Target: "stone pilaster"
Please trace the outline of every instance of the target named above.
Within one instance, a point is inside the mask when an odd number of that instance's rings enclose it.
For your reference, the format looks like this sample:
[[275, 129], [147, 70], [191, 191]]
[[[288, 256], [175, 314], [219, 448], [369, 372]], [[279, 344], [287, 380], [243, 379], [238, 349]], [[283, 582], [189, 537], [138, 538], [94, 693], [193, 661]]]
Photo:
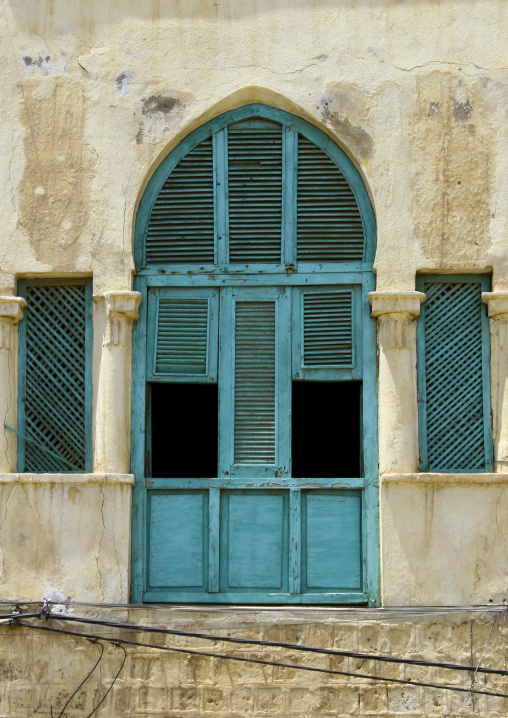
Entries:
[[119, 473], [128, 473], [130, 462], [130, 416], [132, 345], [132, 323], [138, 319], [138, 310], [141, 300], [141, 293], [128, 291], [115, 291], [95, 298], [96, 303], [103, 303], [105, 323], [100, 364], [97, 398], [94, 450], [94, 472]]
[[17, 457], [17, 435], [6, 429], [5, 424], [17, 429], [17, 326], [23, 315], [23, 310], [26, 305], [24, 298], [3, 295], [0, 299], [0, 451], [0, 473], [11, 473], [16, 471]]
[[494, 450], [495, 472], [508, 473], [508, 292], [484, 292], [482, 296], [483, 300], [488, 306], [488, 314], [490, 319], [491, 343], [491, 391], [492, 403]]
[[416, 320], [420, 313], [420, 305], [426, 299], [423, 293], [414, 291], [396, 292], [381, 291], [369, 293], [373, 317], [378, 319], [379, 385], [378, 417], [379, 425], [379, 474], [392, 473], [411, 473], [418, 470], [418, 432], [417, 409], [416, 352]]

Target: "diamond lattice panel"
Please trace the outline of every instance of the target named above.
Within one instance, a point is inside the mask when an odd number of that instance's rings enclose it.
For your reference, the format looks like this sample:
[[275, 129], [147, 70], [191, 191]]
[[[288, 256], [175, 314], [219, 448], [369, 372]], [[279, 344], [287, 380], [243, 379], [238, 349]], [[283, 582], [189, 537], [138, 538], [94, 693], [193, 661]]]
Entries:
[[437, 283], [427, 282], [425, 286], [426, 299], [425, 308], [425, 365], [427, 412], [427, 444], [429, 471], [453, 471], [482, 470], [485, 465], [483, 405], [481, 308], [481, 283]]
[[27, 288], [26, 367], [25, 434], [25, 472], [64, 472], [85, 470], [85, 285], [61, 286], [33, 286]]

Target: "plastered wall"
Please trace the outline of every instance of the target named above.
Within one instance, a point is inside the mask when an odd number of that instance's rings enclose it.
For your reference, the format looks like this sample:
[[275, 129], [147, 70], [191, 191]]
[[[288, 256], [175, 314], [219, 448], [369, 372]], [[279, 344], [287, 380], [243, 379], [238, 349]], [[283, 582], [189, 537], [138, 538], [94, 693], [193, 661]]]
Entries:
[[[122, 372], [116, 371], [113, 359], [104, 370], [102, 294], [131, 289], [133, 272], [132, 242], [136, 207], [153, 170], [187, 133], [217, 114], [249, 102], [263, 102], [302, 116], [328, 133], [351, 157], [365, 180], [377, 218], [378, 246], [376, 261], [377, 291], [413, 291], [417, 271], [489, 272], [493, 291], [508, 291], [508, 119], [508, 5], [502, 0], [223, 0], [127, 0], [123, 3], [5, 0], [0, 9], [0, 56], [2, 80], [0, 99], [0, 295], [15, 295], [19, 276], [93, 275], [95, 296], [94, 409], [94, 448], [113, 430], [105, 409], [115, 392], [100, 400], [103, 372], [116, 377], [127, 403], [130, 389], [130, 344], [126, 340]], [[487, 485], [475, 481], [440, 487], [414, 479], [381, 483], [380, 504], [382, 600], [385, 604], [470, 603], [502, 600], [506, 590], [506, 501], [502, 475]], [[11, 475], [0, 487], [0, 594], [6, 598], [42, 598], [48, 580], [59, 595], [90, 600], [125, 600], [129, 595], [130, 487], [114, 485], [105, 499], [100, 486], [79, 490], [73, 501], [69, 484], [18, 485]], [[416, 472], [416, 403], [406, 394], [406, 411], [398, 406], [395, 385], [402, 366], [404, 386], [415, 395], [415, 348], [405, 347], [406, 360], [389, 358], [378, 389], [382, 404], [379, 427], [381, 473]], [[506, 372], [499, 370], [498, 328], [492, 330], [494, 437], [500, 447]], [[122, 467], [110, 471], [128, 471], [128, 426], [122, 438], [110, 437]], [[108, 541], [101, 541], [103, 498], [111, 509]], [[72, 526], [74, 553], [66, 548], [64, 526]], [[36, 557], [22, 572], [15, 571], [19, 556]], [[101, 560], [111, 577], [106, 588], [101, 588]], [[15, 393], [15, 372], [1, 390]], [[96, 457], [96, 471], [108, 471], [107, 465]], [[498, 451], [498, 471], [508, 457]]]
[[[286, 716], [290, 717], [327, 716], [438, 718], [444, 716], [476, 716], [480, 718], [503, 718], [507, 713], [507, 699], [486, 695], [467, 696], [472, 673], [395, 663], [383, 664], [367, 659], [307, 653], [283, 647], [237, 644], [177, 636], [161, 636], [128, 630], [51, 620], [31, 622], [46, 628], [82, 631], [113, 640], [117, 638], [173, 647], [183, 652], [164, 651], [125, 644], [126, 661], [114, 683], [124, 657], [123, 649], [105, 640], [102, 662], [68, 704], [65, 716], [88, 716], [115, 683], [99, 709], [98, 716], [130, 718], [141, 716], [169, 716], [173, 718], [221, 715], [236, 718], [251, 716]], [[107, 620], [166, 627], [208, 634], [398, 657], [409, 656], [426, 661], [468, 664], [478, 661], [484, 649], [482, 666], [496, 668], [504, 666], [506, 630], [501, 616], [492, 629], [496, 614], [461, 612], [450, 615], [374, 615], [358, 611], [347, 614], [332, 610], [236, 610], [232, 608], [188, 611], [177, 608], [135, 610], [103, 609], [98, 615]], [[0, 626], [0, 671], [7, 680], [0, 682], [0, 715], [11, 718], [48, 717], [58, 714], [100, 657], [100, 645], [83, 638], [21, 627]], [[504, 677], [478, 673], [476, 683], [477, 690], [506, 693]], [[268, 665], [227, 660], [223, 655], [266, 661]], [[381, 676], [399, 681], [430, 683], [429, 687], [379, 680]], [[79, 606], [72, 614], [97, 616], [97, 612]], [[363, 678], [325, 672], [362, 673]], [[208, 652], [213, 656], [192, 655], [186, 651]], [[298, 670], [298, 666], [306, 666], [326, 672]], [[459, 688], [466, 692], [445, 690], [442, 685]], [[38, 607], [24, 607], [26, 612]]]

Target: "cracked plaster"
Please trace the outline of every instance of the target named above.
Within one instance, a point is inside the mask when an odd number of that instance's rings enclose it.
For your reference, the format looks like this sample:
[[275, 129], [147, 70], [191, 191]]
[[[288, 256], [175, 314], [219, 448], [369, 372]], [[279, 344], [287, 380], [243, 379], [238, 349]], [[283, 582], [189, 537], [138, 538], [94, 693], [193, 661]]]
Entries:
[[[152, 172], [173, 147], [192, 130], [219, 113], [249, 102], [265, 102], [299, 115], [324, 129], [354, 161], [365, 181], [377, 216], [378, 248], [376, 260], [377, 290], [412, 291], [416, 271], [493, 271], [493, 290], [508, 289], [508, 169], [507, 66], [508, 4], [501, 1], [443, 3], [346, 0], [342, 3], [294, 1], [152, 3], [147, 0], [87, 4], [86, 10], [66, 0], [5, 0], [0, 11], [0, 52], [3, 82], [0, 104], [0, 177], [4, 200], [0, 204], [0, 293], [13, 294], [18, 276], [93, 274], [95, 295], [131, 288], [133, 227], [137, 203]], [[0, 482], [0, 505], [6, 509], [0, 532], [3, 573], [2, 596], [41, 598], [45, 582], [61, 595], [112, 601], [127, 600], [130, 538], [130, 485], [95, 485], [90, 478], [70, 482], [17, 476]], [[388, 484], [381, 494], [384, 598], [401, 602], [448, 600], [436, 592], [451, 560], [458, 563], [466, 554], [447, 552], [449, 536], [435, 522], [428, 556], [418, 557], [419, 535], [430, 536], [420, 505], [429, 505], [429, 487]], [[115, 357], [100, 353], [105, 327], [104, 309], [98, 301], [94, 309], [94, 469], [128, 470], [129, 337], [121, 350], [121, 371]], [[378, 392], [390, 421], [380, 422], [383, 468], [393, 471], [413, 469], [416, 419], [413, 400], [402, 412], [394, 384], [403, 365], [407, 401], [415, 387], [414, 352], [405, 346], [405, 358], [385, 356], [386, 370]], [[501, 527], [480, 525], [472, 510], [479, 499], [477, 486], [439, 489], [453, 512], [455, 491], [476, 535], [489, 530], [487, 545], [478, 539], [474, 566], [484, 564], [485, 571], [474, 591], [466, 579], [451, 587], [449, 597], [486, 600], [503, 592], [499, 577], [506, 572], [504, 557], [495, 552], [490, 559], [483, 549], [504, 538]], [[503, 516], [506, 492], [483, 487], [487, 494], [486, 522], [495, 496]], [[146, 98], [173, 98], [166, 106], [146, 113]], [[19, 539], [23, 542], [26, 571], [18, 571]], [[119, 380], [121, 401], [115, 403], [114, 376]], [[437, 561], [425, 580], [430, 555]], [[496, 374], [494, 393], [506, 380]], [[414, 514], [414, 524], [407, 520], [406, 505]]]

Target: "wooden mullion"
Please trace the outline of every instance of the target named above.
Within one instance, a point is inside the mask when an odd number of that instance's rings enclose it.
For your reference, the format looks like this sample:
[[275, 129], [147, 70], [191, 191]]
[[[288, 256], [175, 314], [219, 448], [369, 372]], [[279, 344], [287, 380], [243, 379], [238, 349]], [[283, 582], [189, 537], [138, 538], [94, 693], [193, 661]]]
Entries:
[[145, 455], [146, 447], [150, 445], [151, 437], [146, 435], [146, 379], [147, 299], [146, 278], [136, 278], [134, 288], [141, 293], [142, 299], [139, 311], [139, 318], [133, 328], [133, 346], [131, 416], [131, 470], [135, 477], [132, 505], [132, 560], [131, 583], [131, 599], [135, 604], [142, 601], [148, 569], [148, 561], [146, 553], [147, 517], [147, 491], [145, 487]]
[[208, 569], [209, 573], [208, 578], [208, 591], [211, 593], [216, 593], [220, 591], [219, 580], [220, 562], [219, 558], [220, 542], [220, 488], [209, 488], [209, 527], [208, 546], [209, 556]]
[[291, 594], [300, 594], [301, 590], [301, 489], [290, 489], [289, 510], [289, 589]]

